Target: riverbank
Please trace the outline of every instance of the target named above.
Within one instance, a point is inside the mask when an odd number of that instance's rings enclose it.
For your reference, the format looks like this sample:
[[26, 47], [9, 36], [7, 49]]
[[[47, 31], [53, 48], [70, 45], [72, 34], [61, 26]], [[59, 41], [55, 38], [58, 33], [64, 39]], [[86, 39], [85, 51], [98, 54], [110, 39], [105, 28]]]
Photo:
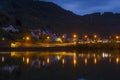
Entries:
[[91, 43], [87, 44], [77, 44], [73, 45], [61, 46], [56, 46], [42, 47], [37, 46], [39, 47], [35, 46], [37, 47], [32, 46], [34, 47], [31, 46], [27, 47], [0, 47], [0, 51], [73, 51], [78, 50], [76, 51], [83, 50], [104, 50], [102, 49], [106, 50], [119, 49], [120, 49], [120, 44], [116, 43]]

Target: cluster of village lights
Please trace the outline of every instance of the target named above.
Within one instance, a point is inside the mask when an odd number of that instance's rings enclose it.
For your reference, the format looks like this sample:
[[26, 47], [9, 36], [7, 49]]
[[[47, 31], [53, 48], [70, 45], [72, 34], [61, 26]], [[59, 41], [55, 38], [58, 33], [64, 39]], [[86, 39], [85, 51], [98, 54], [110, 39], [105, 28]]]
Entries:
[[[29, 41], [31, 39], [29, 38], [31, 37], [27, 36], [23, 38], [24, 40]], [[74, 39], [78, 38], [78, 35], [77, 34], [73, 34], [72, 37]], [[50, 40], [51, 37], [49, 35], [45, 37], [47, 38], [45, 39]], [[84, 35], [85, 40], [86, 39], [89, 38], [88, 35]], [[62, 36], [61, 38], [64, 39], [67, 37], [63, 35]], [[97, 35], [92, 36], [94, 37], [95, 40], [97, 37]], [[119, 39], [119, 36], [116, 36], [116, 39]], [[59, 36], [59, 38], [60, 38], [60, 37]]]
[[[112, 38], [110, 36], [108, 39], [104, 40], [102, 40], [99, 36], [95, 34], [91, 36], [87, 35], [84, 35], [80, 40], [80, 37], [76, 34], [72, 34], [71, 39], [70, 37], [70, 42], [74, 42], [72, 43], [76, 44], [76, 42], [83, 43], [88, 43], [92, 42], [93, 43], [100, 42], [107, 43], [111, 41], [112, 40], [117, 41], [115, 42], [120, 43], [120, 36], [117, 35]], [[61, 35], [63, 36], [59, 37], [54, 41], [61, 42], [62, 43], [63, 42], [68, 39], [67, 38], [65, 35]], [[27, 42], [31, 41], [32, 38], [29, 36], [27, 36], [22, 39]], [[51, 38], [50, 34], [49, 36], [48, 34], [45, 38], [47, 42], [53, 41], [51, 39]], [[11, 47], [16, 47], [19, 46], [14, 43], [11, 43]], [[5, 40], [5, 38], [2, 38], [2, 40]]]
[[[114, 36], [113, 35], [113, 39], [118, 40], [120, 39], [120, 36], [118, 35]], [[93, 37], [93, 39], [99, 39], [101, 38], [97, 36], [99, 35], [94, 34]], [[73, 34], [72, 37], [73, 39], [78, 38], [79, 38], [77, 34]], [[84, 35], [83, 37], [84, 39], [88, 39], [89, 37], [89, 35]], [[110, 36], [107, 38], [110, 39], [112, 37]]]
[[[70, 37], [64, 36], [66, 35], [59, 36], [56, 40], [56, 41], [61, 42], [62, 42], [68, 39], [69, 37], [71, 41], [75, 41], [79, 39], [80, 41], [80, 36], [76, 34], [72, 34], [72, 36]], [[89, 39], [96, 40], [102, 39], [102, 38], [95, 34], [94, 35], [90, 36], [92, 35], [83, 35], [83, 37], [81, 37], [81, 40], [85, 40]], [[120, 40], [120, 36], [118, 35], [111, 37], [110, 35], [107, 39], [106, 37], [107, 40], [112, 40], [119, 41]], [[32, 39], [30, 36], [26, 36], [22, 38], [24, 39], [22, 40], [29, 41]], [[50, 41], [52, 39], [50, 35], [48, 35], [44, 38], [48, 41]], [[4, 41], [6, 39], [4, 37], [0, 40]]]

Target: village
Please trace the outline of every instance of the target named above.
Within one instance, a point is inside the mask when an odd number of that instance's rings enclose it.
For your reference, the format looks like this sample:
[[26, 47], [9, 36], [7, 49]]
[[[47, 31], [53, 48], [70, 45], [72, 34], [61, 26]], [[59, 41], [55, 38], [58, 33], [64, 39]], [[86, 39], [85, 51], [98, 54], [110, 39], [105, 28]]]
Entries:
[[7, 25], [9, 26], [2, 27], [0, 30], [0, 42], [1, 40], [0, 44], [2, 48], [3, 46], [16, 47], [32, 47], [30, 46], [35, 47], [47, 47], [64, 46], [68, 46], [78, 44], [88, 44], [93, 43], [91, 44], [98, 43], [109, 43], [113, 42], [118, 43], [120, 42], [119, 39], [120, 38], [119, 35], [109, 36], [107, 38], [105, 37], [101, 37], [97, 34], [88, 34], [80, 35], [76, 33], [66, 34], [65, 32], [64, 34], [56, 33], [49, 29], [45, 28], [39, 29], [35, 29], [23, 30], [19, 29], [12, 25]]

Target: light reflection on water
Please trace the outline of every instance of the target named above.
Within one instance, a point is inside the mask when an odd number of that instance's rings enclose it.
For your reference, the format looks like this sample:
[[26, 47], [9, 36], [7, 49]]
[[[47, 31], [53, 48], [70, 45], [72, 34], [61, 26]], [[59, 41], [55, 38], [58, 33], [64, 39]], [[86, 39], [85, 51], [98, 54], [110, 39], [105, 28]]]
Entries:
[[[103, 51], [95, 52], [62, 52], [30, 52], [26, 51], [28, 52], [0, 52], [0, 67], [4, 67], [5, 65], [10, 63], [14, 64], [14, 63], [23, 67], [27, 66], [27, 68], [41, 69], [43, 70], [48, 67], [48, 71], [51, 66], [53, 69], [57, 67], [61, 70], [65, 71], [65, 73], [71, 75], [69, 76], [70, 78], [72, 74], [76, 74], [73, 77], [76, 79], [80, 77], [84, 77], [88, 79], [89, 80], [97, 80], [97, 78], [99, 78], [99, 76], [97, 77], [95, 77], [95, 74], [101, 74], [101, 70], [102, 68], [104, 74], [104, 67], [106, 72], [107, 69], [108, 73], [107, 74], [111, 76], [114, 76], [110, 74], [111, 73], [115, 73], [114, 77], [115, 76], [116, 76], [120, 73], [114, 72], [116, 70], [116, 66], [119, 72], [120, 70], [120, 55], [118, 51], [116, 52], [118, 53], [112, 52], [101, 52]], [[93, 74], [91, 70], [93, 69], [94, 70], [95, 68], [95, 73]], [[59, 75], [64, 74], [61, 72], [59, 72]], [[110, 77], [110, 78], [107, 77], [106, 79], [114, 79]], [[67, 68], [69, 70], [68, 73], [66, 72]], [[109, 72], [112, 68], [113, 70], [110, 73]], [[105, 77], [100, 77], [100, 78], [104, 78]], [[115, 79], [120, 79], [120, 77], [118, 78]], [[51, 74], [47, 74], [45, 75], [49, 75]], [[63, 67], [59, 67], [59, 66], [61, 66]], [[56, 73], [55, 69], [53, 72], [55, 71]], [[65, 77], [61, 78], [64, 79], [64, 78]], [[104, 79], [103, 79], [101, 80], [106, 80]], [[14, 58], [16, 59], [11, 59]], [[105, 67], [108, 66], [107, 68]], [[106, 75], [105, 73], [104, 75]], [[87, 74], [87, 78], [86, 76]], [[93, 79], [94, 77], [95, 79]], [[79, 71], [81, 72], [78, 72]], [[99, 80], [101, 79], [98, 79]]]
[[68, 61], [69, 62], [73, 63], [74, 67], [77, 63], [81, 62], [79, 63], [84, 63], [86, 66], [89, 62], [89, 64], [93, 63], [96, 64], [103, 60], [104, 59], [108, 60], [110, 62], [108, 63], [116, 62], [116, 64], [119, 64], [120, 60], [120, 55], [117, 53], [118, 54], [114, 53], [107, 53], [103, 52], [99, 53], [83, 53], [67, 52], [0, 52], [0, 59], [1, 57], [0, 61], [2, 62], [6, 62], [4, 61], [9, 57], [21, 58], [23, 62], [24, 63], [29, 64], [33, 61], [37, 59], [43, 63], [47, 63], [48, 64], [52, 62], [54, 63], [55, 62], [59, 62], [63, 64], [64, 65], [65, 63], [66, 65]]

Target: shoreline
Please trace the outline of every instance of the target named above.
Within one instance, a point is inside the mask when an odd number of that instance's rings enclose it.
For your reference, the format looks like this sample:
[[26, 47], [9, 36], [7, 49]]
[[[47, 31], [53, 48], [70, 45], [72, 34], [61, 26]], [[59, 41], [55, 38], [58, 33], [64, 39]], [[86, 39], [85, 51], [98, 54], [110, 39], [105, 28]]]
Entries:
[[98, 44], [79, 44], [68, 46], [61, 46], [47, 47], [31, 47], [33, 46], [25, 47], [0, 47], [0, 52], [4, 51], [8, 51], [6, 52], [11, 51], [79, 51], [90, 50], [94, 50], [92, 51], [97, 50], [115, 50], [115, 49], [119, 50], [120, 48], [120, 44], [116, 43], [103, 43], [105, 44], [101, 43], [96, 43]]

